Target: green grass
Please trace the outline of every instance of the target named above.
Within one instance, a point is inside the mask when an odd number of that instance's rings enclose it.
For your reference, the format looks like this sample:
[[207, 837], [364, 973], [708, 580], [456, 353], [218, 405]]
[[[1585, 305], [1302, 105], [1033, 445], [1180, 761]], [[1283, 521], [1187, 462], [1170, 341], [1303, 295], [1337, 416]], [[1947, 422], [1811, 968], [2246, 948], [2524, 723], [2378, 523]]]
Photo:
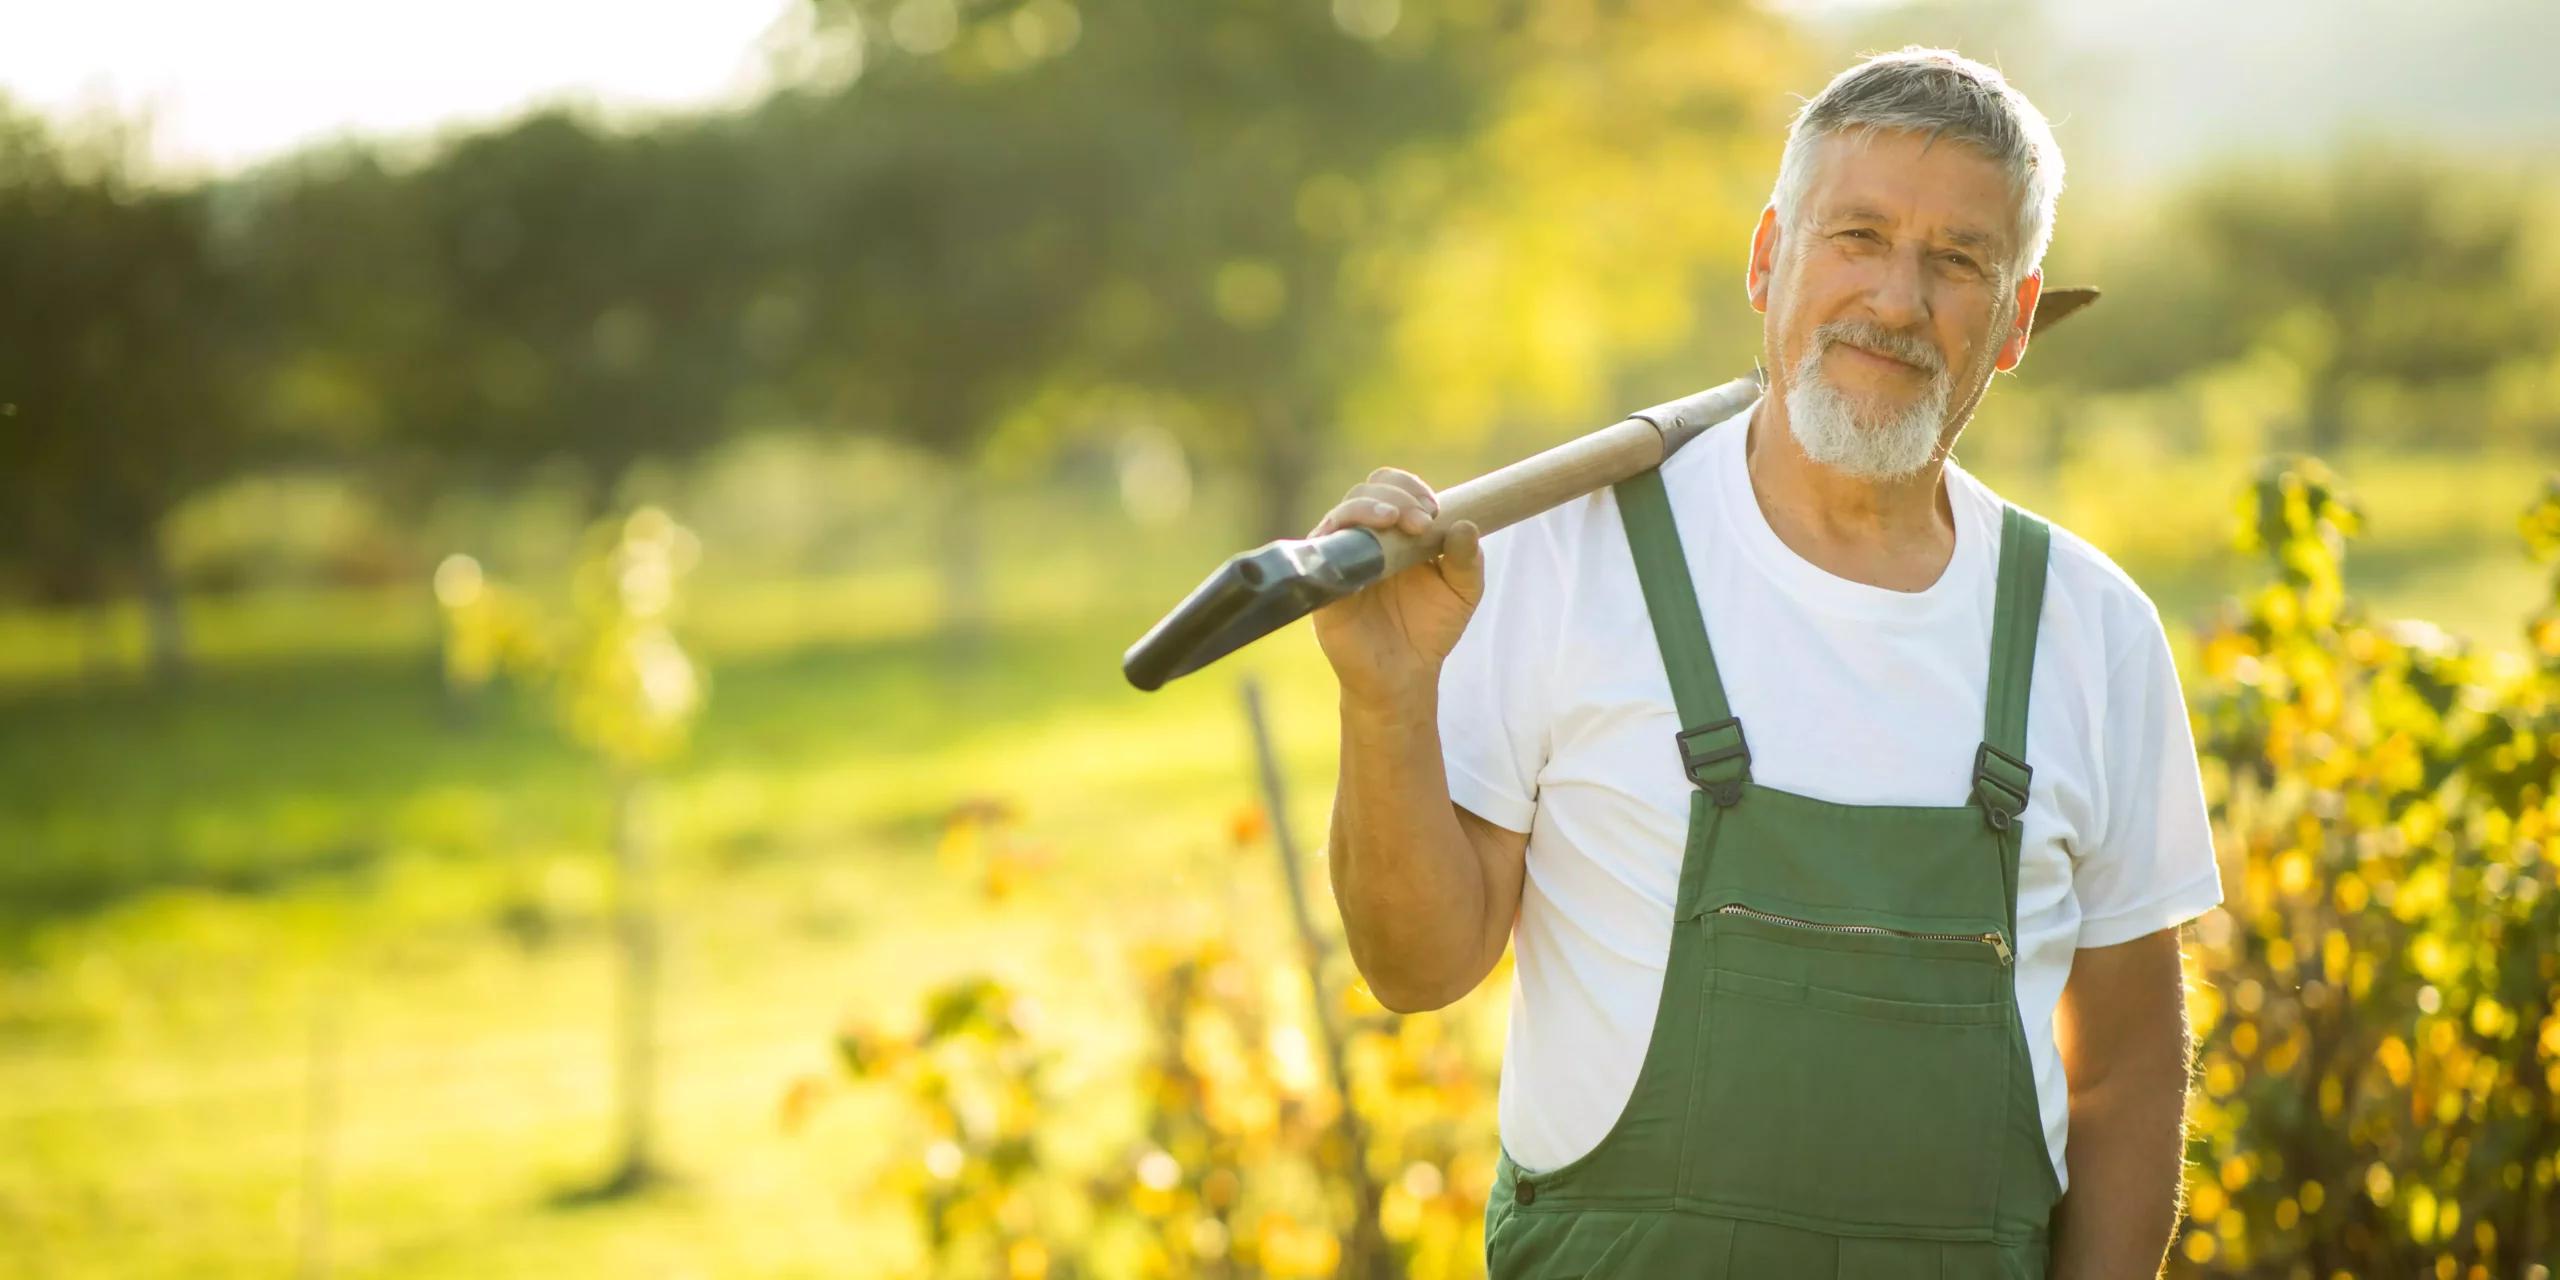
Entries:
[[[1152, 697], [1120, 684], [1118, 651], [1217, 557], [1210, 535], [1170, 537], [1133, 568], [1072, 542], [1003, 561], [995, 634], [972, 662], [935, 638], [930, 578], [898, 567], [807, 581], [705, 581], [692, 632], [713, 662], [712, 701], [690, 752], [662, 778], [652, 809], [670, 913], [663, 1137], [678, 1182], [638, 1199], [582, 1205], [571, 1195], [608, 1164], [610, 990], [603, 771], [563, 743], [538, 700], [500, 695], [460, 724], [432, 673], [425, 610], [409, 595], [304, 594], [209, 601], [193, 613], [205, 663], [190, 687], [169, 695], [78, 675], [79, 619], [18, 614], [0, 629], [0, 1276], [275, 1276], [296, 1265], [315, 1019], [328, 1025], [327, 1250], [335, 1276], [794, 1276], [887, 1274], [910, 1246], [890, 1207], [864, 1194], [866, 1171], [911, 1154], [883, 1145], [878, 1106], [852, 1097], [786, 1134], [776, 1108], [795, 1077], [829, 1072], [830, 1033], [845, 1017], [894, 1017], [937, 979], [988, 968], [1038, 992], [1086, 1087], [1103, 1091], [1135, 1035], [1119, 975], [1132, 940], [1200, 927], [1234, 883], [1264, 931], [1277, 898], [1266, 853], [1233, 850], [1226, 821], [1254, 795], [1234, 676], [1255, 668], [1270, 682], [1301, 832], [1319, 832], [1330, 785], [1332, 689], [1303, 627]], [[2350, 564], [2381, 612], [2432, 617], [2504, 646], [2544, 589], [2507, 532], [2540, 473], [2513, 461], [2397, 460], [2363, 464], [2375, 534]], [[2177, 466], [2114, 478], [2076, 473], [2024, 498], [2114, 547], [2180, 627], [2246, 576], [2215, 548], [2235, 475]], [[1002, 801], [1053, 868], [1017, 897], [991, 904], [935, 855], [946, 814], [968, 800]]]
[[[673, 1186], [624, 1203], [573, 1203], [608, 1162], [610, 1000], [603, 771], [561, 743], [539, 701], [501, 696], [460, 725], [419, 648], [324, 641], [298, 657], [233, 644], [222, 608], [199, 613], [211, 657], [181, 692], [29, 682], [0, 705], [0, 1275], [275, 1276], [295, 1265], [315, 1010], [333, 1026], [329, 1252], [338, 1275], [835, 1275], [879, 1272], [907, 1246], [888, 1207], [859, 1194], [884, 1152], [866, 1106], [850, 1101], [789, 1136], [775, 1118], [792, 1079], [829, 1072], [831, 1032], [848, 1015], [893, 1018], [939, 978], [988, 968], [1039, 992], [1068, 1041], [1107, 1050], [1134, 1037], [1115, 976], [1124, 944], [1185, 923], [1231, 872], [1226, 820], [1253, 795], [1231, 671], [1145, 698], [1119, 682], [1117, 652], [1202, 566], [1169, 560], [1155, 577], [1094, 590], [1095, 572], [1015, 574], [1002, 583], [999, 630], [974, 662], [947, 653], [906, 574], [740, 591], [705, 628], [715, 694], [691, 751], [659, 784], [651, 808], [671, 908], [663, 1114]], [[1054, 868], [1014, 900], [990, 905], [933, 855], [947, 812], [975, 798], [1006, 803]], [[1303, 630], [1251, 656], [1271, 678], [1306, 828], [1321, 819], [1330, 693]], [[1273, 900], [1267, 862], [1232, 868], [1260, 906]]]

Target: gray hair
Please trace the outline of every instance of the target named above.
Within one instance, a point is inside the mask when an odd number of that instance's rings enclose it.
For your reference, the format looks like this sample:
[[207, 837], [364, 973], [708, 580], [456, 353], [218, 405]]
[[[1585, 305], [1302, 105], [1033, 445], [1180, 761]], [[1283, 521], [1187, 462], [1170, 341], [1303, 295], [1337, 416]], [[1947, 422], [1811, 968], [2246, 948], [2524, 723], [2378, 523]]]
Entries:
[[1995, 69], [1948, 50], [1916, 47], [1875, 55], [1844, 71], [1798, 113], [1790, 128], [1772, 198], [1782, 228], [1794, 227], [1821, 140], [1844, 134], [1907, 130], [1964, 143], [2006, 168], [2017, 203], [2015, 280], [2038, 267], [2049, 245], [2064, 174], [2063, 159], [2046, 118]]

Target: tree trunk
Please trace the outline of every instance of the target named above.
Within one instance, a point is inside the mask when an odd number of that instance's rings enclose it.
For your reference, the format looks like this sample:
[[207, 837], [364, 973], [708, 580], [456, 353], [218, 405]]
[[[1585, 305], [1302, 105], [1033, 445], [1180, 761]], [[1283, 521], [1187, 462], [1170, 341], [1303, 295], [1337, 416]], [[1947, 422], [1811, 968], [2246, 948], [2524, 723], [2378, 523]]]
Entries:
[[616, 766], [613, 783], [613, 846], [620, 969], [618, 1009], [617, 1080], [620, 1158], [603, 1189], [612, 1195], [638, 1190], [658, 1177], [653, 1137], [656, 1060], [656, 1007], [659, 983], [660, 936], [654, 880], [642, 812], [643, 778], [635, 766]]
[[137, 551], [140, 587], [145, 614], [149, 670], [155, 682], [169, 687], [183, 682], [188, 673], [189, 663], [183, 603], [180, 590], [157, 532], [145, 536]]
[[1306, 488], [1312, 476], [1314, 451], [1301, 417], [1282, 405], [1270, 404], [1257, 413], [1254, 454], [1257, 532], [1262, 540], [1301, 537], [1315, 523], [1312, 515], [1304, 510]]
[[948, 653], [964, 663], [974, 663], [982, 654], [990, 624], [990, 616], [980, 483], [969, 463], [955, 459], [951, 464], [951, 485], [941, 513], [938, 554], [943, 611], [942, 630]]
[[313, 994], [305, 1077], [303, 1162], [296, 1250], [298, 1280], [325, 1280], [330, 1273], [329, 1212], [334, 1163], [338, 1053], [333, 1011], [326, 995]]
[[1330, 1079], [1339, 1100], [1338, 1131], [1345, 1152], [1343, 1169], [1353, 1201], [1354, 1219], [1338, 1274], [1346, 1280], [1402, 1280], [1403, 1272], [1382, 1228], [1382, 1190], [1369, 1167], [1369, 1129], [1357, 1106], [1348, 1064], [1348, 1036], [1324, 974], [1329, 947], [1314, 922], [1303, 880], [1303, 869], [1289, 822], [1286, 787], [1267, 722], [1259, 683], [1249, 676], [1241, 683], [1248, 727], [1265, 796], [1268, 821], [1312, 999], [1312, 1007]]
[[2070, 458], [2069, 444], [2074, 435], [2067, 409], [2049, 403], [2038, 419], [2042, 431], [2039, 454], [2042, 476], [2050, 487], [2048, 492], [2058, 492]]
[[84, 682], [94, 686], [103, 686], [118, 679], [121, 665], [115, 629], [114, 604], [105, 583], [93, 583], [78, 606], [81, 618], [79, 647], [81, 676]]
[[2306, 452], [2327, 461], [2334, 461], [2338, 451], [2345, 443], [2345, 410], [2346, 388], [2342, 379], [2332, 373], [2316, 375], [2307, 401]]

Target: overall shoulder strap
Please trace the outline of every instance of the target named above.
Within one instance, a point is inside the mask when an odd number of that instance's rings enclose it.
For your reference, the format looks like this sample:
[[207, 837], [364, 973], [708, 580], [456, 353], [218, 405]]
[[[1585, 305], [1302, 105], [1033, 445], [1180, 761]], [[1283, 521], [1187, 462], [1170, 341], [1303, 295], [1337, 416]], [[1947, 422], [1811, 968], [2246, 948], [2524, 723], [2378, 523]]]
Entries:
[[1646, 606], [1669, 679], [1682, 726], [1678, 739], [1687, 776], [1722, 807], [1737, 803], [1749, 771], [1749, 754], [1740, 723], [1732, 715], [1714, 660], [1690, 571], [1658, 467], [1617, 484], [1615, 491]]
[[2032, 772], [2026, 759], [2026, 738], [2033, 667], [2049, 558], [2050, 528], [2045, 522], [2016, 507], [2007, 506], [2003, 520], [1982, 747], [1977, 756], [1976, 794], [1992, 827], [2005, 831], [2025, 809]]

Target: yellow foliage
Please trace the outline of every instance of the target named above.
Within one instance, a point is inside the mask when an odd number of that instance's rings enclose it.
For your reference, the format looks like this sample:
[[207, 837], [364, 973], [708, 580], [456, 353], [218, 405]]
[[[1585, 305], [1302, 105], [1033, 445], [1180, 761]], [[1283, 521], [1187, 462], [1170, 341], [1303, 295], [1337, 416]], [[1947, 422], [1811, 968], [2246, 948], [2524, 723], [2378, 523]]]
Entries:
[[[1457, 156], [1412, 159], [1373, 203], [1390, 224], [1411, 229], [1355, 266], [1355, 283], [1394, 315], [1391, 358], [1353, 407], [1355, 419], [1414, 423], [1445, 437], [1464, 437], [1522, 418], [1580, 422], [1626, 409], [1610, 399], [1624, 364], [1698, 343], [1697, 281], [1713, 271], [1738, 295], [1742, 284], [1731, 266], [1765, 200], [1789, 100], [1775, 90], [1800, 70], [1783, 26], [1762, 11], [1732, 4], [1645, 5], [1622, 11], [1552, 3], [1540, 10], [1516, 53], [1519, 70], [1476, 139]], [[1757, 334], [1732, 334], [1720, 379], [1747, 370]]]
[[2312, 883], [2311, 858], [2305, 850], [2296, 849], [2289, 852], [2279, 859], [2277, 865], [2277, 888], [2287, 897], [2299, 896], [2308, 890]]
[[698, 558], [699, 544], [692, 534], [657, 507], [644, 507], [617, 524], [607, 524], [594, 531], [574, 579], [575, 627], [559, 668], [559, 688], [564, 717], [573, 738], [618, 764], [637, 765], [661, 761], [680, 748], [704, 697], [704, 676], [672, 635], [683, 580]]
[[[2504, 1265], [2493, 1249], [2531, 1216], [2523, 1165], [2482, 1160], [2477, 1152], [2548, 1147], [2560, 1130], [2545, 1084], [2560, 1086], [2560, 962], [2550, 860], [2541, 853], [2553, 814], [2553, 734], [2560, 729], [2560, 646], [2529, 671], [2489, 663], [2429, 626], [2372, 622], [2344, 592], [2343, 551], [2359, 520], [2327, 471], [2299, 462], [2273, 464], [2240, 503], [2242, 548], [2264, 552], [2276, 578], [2201, 644], [2206, 675], [2194, 707], [2200, 747], [2227, 781], [2215, 794], [2216, 846], [2239, 854], [2231, 927], [2207, 931], [2197, 967], [2231, 1002], [2191, 1001], [2203, 1032], [2203, 1103], [2195, 1109], [2190, 1219], [2214, 1230], [2187, 1234], [2178, 1267], [2208, 1263], [2254, 1274], [2308, 1274], [2314, 1256], [2352, 1265], [2354, 1274], [2401, 1274], [2422, 1246], [2446, 1276]], [[2560, 545], [2560, 484], [2527, 517], [2541, 555]]]
[[636, 767], [659, 762], [679, 749], [706, 696], [705, 675], [674, 637], [683, 580], [700, 554], [695, 536], [658, 508], [646, 507], [590, 531], [573, 579], [571, 615], [558, 642], [551, 640], [530, 601], [488, 578], [476, 559], [458, 554], [445, 558], [434, 575], [435, 594], [443, 621], [445, 677], [456, 693], [475, 694], [501, 672], [549, 682], [564, 725], [573, 739], [618, 765]]
[[488, 580], [477, 559], [456, 553], [440, 563], [433, 577], [434, 593], [443, 623], [442, 642], [443, 672], [448, 688], [461, 695], [475, 695], [503, 672], [523, 678], [539, 675], [551, 663], [551, 653], [531, 604], [508, 588]]

